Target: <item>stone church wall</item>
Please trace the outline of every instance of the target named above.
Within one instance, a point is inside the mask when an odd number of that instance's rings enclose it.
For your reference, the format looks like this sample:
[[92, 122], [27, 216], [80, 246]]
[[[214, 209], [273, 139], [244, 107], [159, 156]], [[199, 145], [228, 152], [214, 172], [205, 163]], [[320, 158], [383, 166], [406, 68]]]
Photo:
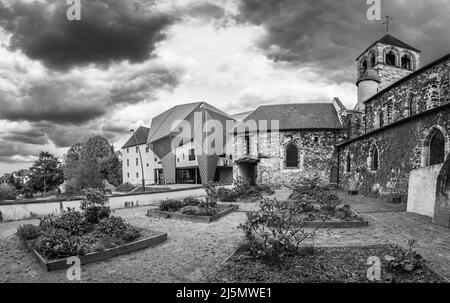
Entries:
[[[253, 157], [258, 157], [260, 162], [257, 165], [257, 183], [267, 183], [275, 185], [282, 185], [291, 186], [307, 178], [319, 177], [324, 183], [329, 184], [331, 171], [333, 166], [337, 168], [337, 155], [335, 145], [343, 140], [346, 135], [345, 131], [305, 131], [284, 131], [276, 134], [259, 133], [261, 134], [251, 136], [250, 143], [250, 150], [253, 151]], [[292, 142], [297, 146], [298, 150], [299, 167], [296, 169], [286, 168], [286, 146]], [[243, 136], [236, 136], [234, 143], [235, 152], [234, 159], [243, 158], [244, 142]], [[235, 179], [237, 172], [238, 166], [235, 163], [234, 167]]]
[[[394, 193], [399, 193], [406, 199], [408, 191], [408, 185], [409, 175], [412, 170], [421, 167], [422, 161], [422, 144], [432, 126], [439, 126], [450, 134], [450, 105], [445, 105], [440, 108], [433, 110], [390, 127], [381, 129], [368, 136], [365, 136], [358, 140], [341, 147], [339, 152], [340, 160], [340, 185], [345, 190], [354, 189], [355, 183], [360, 193], [373, 196], [388, 196]], [[370, 150], [373, 145], [378, 146], [379, 158], [379, 167], [377, 171], [373, 172], [369, 170], [368, 159], [370, 154]], [[346, 162], [348, 153], [350, 154], [351, 164], [351, 173], [346, 172]]]

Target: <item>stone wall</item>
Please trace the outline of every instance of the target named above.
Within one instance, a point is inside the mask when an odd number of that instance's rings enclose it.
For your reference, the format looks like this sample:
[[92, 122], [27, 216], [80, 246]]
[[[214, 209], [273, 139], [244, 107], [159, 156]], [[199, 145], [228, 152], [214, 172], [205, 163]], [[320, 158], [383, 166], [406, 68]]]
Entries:
[[[320, 177], [323, 182], [328, 184], [330, 180], [330, 171], [333, 166], [337, 167], [337, 155], [335, 145], [346, 138], [346, 131], [298, 131], [283, 131], [279, 133], [262, 133], [250, 135], [250, 140], [252, 157], [257, 157], [260, 161], [257, 165], [257, 183], [268, 183], [276, 185], [292, 185], [306, 178]], [[299, 167], [296, 169], [286, 168], [286, 147], [291, 143], [295, 144], [298, 150]], [[243, 148], [244, 142], [244, 135], [237, 135], [235, 138], [234, 150], [235, 149], [234, 159], [238, 159], [246, 156]], [[236, 178], [237, 172], [237, 165], [235, 164], [234, 172]]]
[[[423, 142], [433, 128], [437, 126], [442, 130], [447, 138], [446, 153], [449, 149], [448, 136], [450, 132], [450, 104], [440, 107], [402, 121], [395, 124], [373, 132], [345, 145], [339, 147], [340, 163], [340, 184], [344, 190], [348, 190], [355, 186], [363, 194], [378, 196], [388, 196], [399, 192], [405, 199], [408, 192], [408, 185], [409, 175], [412, 170], [421, 167], [423, 163], [422, 154]], [[379, 157], [379, 166], [377, 171], [370, 171], [370, 151], [375, 145], [378, 149]], [[347, 164], [347, 154], [350, 154], [350, 173], [346, 172]]]
[[450, 102], [450, 57], [431, 67], [408, 79], [372, 100], [365, 103], [365, 114], [366, 132], [381, 127], [380, 114], [382, 114], [383, 120], [383, 126], [408, 117], [411, 112], [410, 108], [413, 107], [412, 112], [419, 113], [442, 105]]

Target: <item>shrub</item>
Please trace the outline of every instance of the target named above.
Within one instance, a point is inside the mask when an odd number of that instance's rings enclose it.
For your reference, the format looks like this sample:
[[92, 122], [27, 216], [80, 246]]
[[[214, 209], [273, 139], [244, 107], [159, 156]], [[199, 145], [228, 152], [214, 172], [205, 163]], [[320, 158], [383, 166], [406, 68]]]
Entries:
[[313, 233], [309, 233], [301, 229], [292, 228], [294, 224], [298, 222], [297, 214], [298, 210], [298, 206], [295, 202], [289, 201], [279, 201], [276, 199], [265, 199], [260, 202], [260, 206], [258, 211], [247, 213], [247, 221], [238, 227], [244, 231], [246, 240], [248, 241], [250, 252], [254, 257], [269, 261], [273, 263], [281, 264], [286, 258], [299, 252], [299, 245], [306, 239], [313, 236]]
[[40, 232], [39, 227], [30, 224], [26, 224], [24, 225], [20, 225], [17, 230], [16, 234], [20, 240], [25, 241], [27, 241], [35, 239], [40, 235]]
[[43, 230], [50, 229], [61, 229], [65, 231], [71, 235], [82, 235], [86, 233], [90, 228], [90, 224], [85, 218], [83, 214], [72, 209], [68, 208], [66, 212], [65, 210], [60, 216], [51, 215], [47, 215], [40, 219], [40, 223], [39, 227]]
[[216, 207], [218, 199], [217, 186], [219, 185], [215, 182], [210, 182], [208, 183], [203, 185], [204, 190], [206, 191], [206, 195], [205, 202], [201, 203], [201, 207], [205, 207], [210, 208]]
[[197, 206], [184, 206], [181, 210], [182, 214], [188, 215], [199, 216], [201, 211], [199, 207]]
[[87, 189], [83, 191], [84, 195], [83, 199], [81, 202], [80, 207], [84, 212], [86, 218], [89, 223], [96, 224], [101, 220], [109, 217], [111, 212], [109, 207], [107, 205], [109, 198], [100, 191], [93, 189]]
[[111, 213], [111, 211], [109, 207], [105, 206], [93, 206], [88, 208], [84, 211], [84, 215], [87, 221], [94, 224], [105, 218], [109, 218]]
[[81, 237], [77, 236], [72, 236], [67, 232], [63, 230], [59, 229], [48, 229], [38, 238], [34, 244], [34, 249], [46, 258], [50, 260], [65, 258], [73, 256], [78, 256], [85, 255], [87, 251], [85, 246], [82, 242]]
[[131, 226], [132, 225], [127, 225], [127, 229], [123, 232], [122, 237], [124, 240], [129, 241], [133, 241], [141, 237], [142, 235], [141, 231], [135, 227]]
[[237, 196], [235, 192], [231, 189], [230, 189], [222, 187], [220, 188], [218, 188], [217, 193], [219, 201], [228, 202], [234, 202], [237, 200]]
[[183, 198], [183, 205], [186, 206], [198, 206], [201, 202], [200, 200], [190, 196]]
[[389, 272], [400, 273], [408, 273], [418, 269], [422, 269], [424, 266], [424, 261], [422, 256], [412, 249], [416, 241], [414, 240], [408, 240], [409, 249], [405, 252], [404, 250], [397, 246], [394, 249], [394, 256], [385, 256], [385, 260], [388, 262], [387, 269]]
[[118, 186], [117, 186], [115, 190], [119, 192], [129, 192], [136, 188], [137, 187], [128, 182], [125, 183], [123, 183]]
[[354, 213], [349, 205], [345, 205], [337, 209], [334, 215], [335, 217], [345, 221], [361, 220], [363, 218], [361, 218]]
[[121, 217], [111, 216], [112, 217], [102, 219], [98, 224], [97, 226], [97, 230], [107, 235], [112, 236], [123, 234], [127, 228], [127, 224], [125, 222]]
[[184, 205], [182, 201], [174, 199], [168, 199], [160, 201], [159, 209], [162, 211], [173, 212], [175, 212], [181, 209]]
[[16, 198], [16, 189], [12, 186], [10, 184], [4, 183], [2, 184], [0, 184], [0, 200], [15, 200]]
[[120, 238], [127, 241], [132, 241], [142, 236], [140, 230], [134, 227], [127, 223], [120, 217], [110, 216], [112, 217], [102, 219], [97, 226], [97, 231], [98, 231], [110, 237], [115, 237]]

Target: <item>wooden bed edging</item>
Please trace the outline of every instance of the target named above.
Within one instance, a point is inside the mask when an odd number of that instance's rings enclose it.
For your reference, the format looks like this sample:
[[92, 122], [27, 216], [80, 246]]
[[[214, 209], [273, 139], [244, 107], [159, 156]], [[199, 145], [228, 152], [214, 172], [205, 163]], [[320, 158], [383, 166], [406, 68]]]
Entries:
[[217, 215], [213, 216], [197, 216], [181, 214], [181, 213], [161, 211], [158, 209], [149, 209], [146, 216], [153, 217], [172, 218], [184, 220], [188, 220], [194, 222], [201, 222], [210, 223], [219, 219], [222, 217], [227, 215], [239, 209], [239, 205], [234, 205], [218, 213]]
[[[100, 251], [89, 253], [83, 256], [77, 256], [80, 258], [81, 264], [86, 264], [93, 263], [105, 260], [116, 256], [125, 254], [137, 251], [151, 246], [155, 246], [167, 240], [167, 233], [161, 233], [154, 236], [129, 243], [125, 244], [121, 246], [110, 248]], [[35, 250], [30, 246], [28, 242], [24, 242], [27, 248], [34, 254], [42, 268], [48, 271], [52, 271], [64, 269], [69, 268], [73, 264], [67, 264], [68, 258], [61, 259], [55, 260], [47, 260]]]

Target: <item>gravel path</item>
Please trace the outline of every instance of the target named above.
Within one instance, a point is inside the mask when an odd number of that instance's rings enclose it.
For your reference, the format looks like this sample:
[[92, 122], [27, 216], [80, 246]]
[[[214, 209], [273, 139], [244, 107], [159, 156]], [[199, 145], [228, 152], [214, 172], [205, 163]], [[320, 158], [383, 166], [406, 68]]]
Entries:
[[[118, 210], [114, 214], [120, 216], [133, 225], [144, 228], [168, 233], [168, 240], [159, 246], [120, 256], [101, 262], [82, 266], [82, 282], [202, 282], [206, 275], [215, 270], [243, 241], [242, 232], [236, 227], [245, 220], [245, 211], [257, 209], [256, 203], [239, 203], [241, 211], [230, 214], [211, 224], [191, 222], [173, 219], [151, 218], [145, 216], [148, 207]], [[369, 227], [358, 229], [320, 229], [314, 242], [316, 246], [357, 246], [392, 243], [406, 246], [409, 238], [417, 239], [417, 250], [427, 259], [431, 269], [450, 277], [450, 237], [449, 230], [432, 224], [429, 218], [400, 211], [403, 206], [382, 205], [382, 202], [362, 197], [344, 197], [344, 202], [352, 205], [356, 211], [360, 211], [369, 221]], [[0, 224], [0, 282], [67, 282], [65, 270], [48, 273], [42, 270], [34, 258], [13, 235], [20, 224], [38, 224], [37, 220], [6, 222]], [[286, 191], [278, 191], [274, 197], [283, 200], [290, 194]]]
[[[160, 245], [133, 253], [120, 256], [101, 262], [82, 266], [82, 282], [199, 282], [234, 251], [241, 240], [241, 233], [237, 228], [238, 224], [245, 219], [245, 214], [241, 212], [231, 214], [211, 224], [201, 223], [194, 223], [173, 219], [150, 218], [145, 216], [147, 207], [115, 211], [116, 215], [124, 217], [126, 221], [136, 226], [168, 233], [168, 240]], [[13, 235], [18, 225], [26, 223], [36, 224], [36, 221], [1, 223], [0, 228], [0, 282], [66, 282], [66, 271], [48, 272], [41, 269], [36, 261]]]

